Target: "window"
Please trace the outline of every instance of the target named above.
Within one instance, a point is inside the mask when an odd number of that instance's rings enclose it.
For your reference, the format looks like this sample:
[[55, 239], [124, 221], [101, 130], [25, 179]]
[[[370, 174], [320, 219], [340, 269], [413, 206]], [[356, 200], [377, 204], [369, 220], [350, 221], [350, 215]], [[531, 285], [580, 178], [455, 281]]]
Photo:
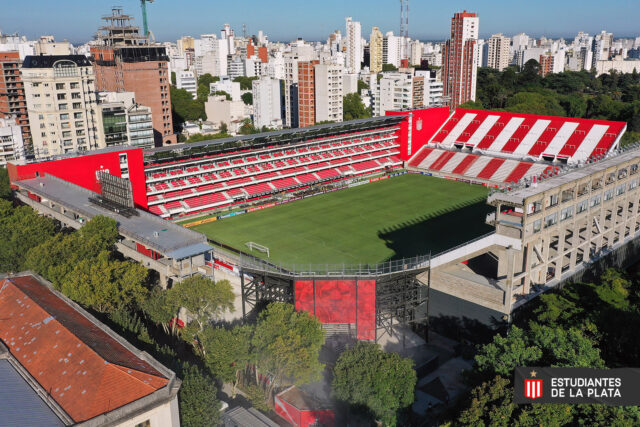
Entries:
[[32, 97], [36, 98], [40, 98], [41, 95], [38, 93], [32, 95], [34, 96]]
[[75, 127], [81, 127], [85, 124], [81, 121], [77, 121], [74, 123]]
[[84, 129], [78, 129], [80, 130], [76, 130], [76, 136], [84, 136], [85, 134], [85, 133]]
[[34, 82], [33, 84], [32, 82], [32, 87], [39, 87], [40, 85], [40, 83], [38, 82]]
[[555, 213], [550, 215], [545, 218], [545, 228], [555, 225], [557, 222], [557, 216], [558, 216], [557, 212]]
[[41, 137], [46, 137], [46, 132], [41, 132]]
[[554, 194], [556, 195], [551, 195], [549, 199], [549, 207], [554, 206], [558, 204], [558, 194]]
[[583, 212], [587, 210], [587, 200], [584, 200], [576, 205], [576, 213], [578, 214]]
[[79, 83], [77, 82], [73, 82], [71, 83], [70, 84], [70, 89], [75, 89], [79, 88]]
[[81, 96], [79, 92], [75, 92], [71, 94], [72, 99], [81, 99]]
[[591, 198], [590, 207], [592, 208], [599, 205], [601, 202], [601, 195], [597, 195]]
[[56, 89], [59, 90], [64, 90], [65, 88], [65, 84], [63, 83], [56, 83]]
[[145, 421], [135, 425], [135, 427], [150, 427], [151, 425], [150, 420], [147, 420]]
[[626, 185], [624, 184], [622, 184], [616, 187], [616, 196], [618, 196], [624, 194], [626, 190]]
[[61, 128], [64, 129], [68, 129], [70, 128], [70, 124], [67, 122], [63, 122], [65, 123], [61, 123]]
[[638, 185], [638, 179], [635, 179], [629, 182], [629, 190], [636, 188]]
[[39, 120], [43, 120], [44, 119], [44, 115], [43, 114], [39, 114], [38, 117]]
[[74, 102], [73, 105], [73, 109], [81, 109], [82, 107], [81, 108], [81, 103], [77, 102]]
[[[74, 119], [82, 119], [83, 115], [83, 113], [81, 112], [77, 112], [75, 113], [74, 114]], [[74, 105], [74, 110], [75, 108], [75, 103]]]
[[63, 138], [67, 138], [71, 137], [71, 131], [64, 131], [62, 132], [62, 136]]
[[65, 100], [66, 98], [66, 94], [64, 93], [61, 93], [57, 94], [57, 99], [60, 100]]
[[563, 221], [572, 217], [573, 217], [573, 206], [569, 207], [568, 207], [561, 210], [560, 221]]
[[73, 145], [72, 140], [63, 140], [63, 146], [65, 147], [69, 147]]
[[40, 126], [41, 129], [44, 129], [45, 128], [45, 124], [43, 123], [41, 123]]
[[77, 142], [79, 145], [85, 144], [86, 141], [85, 138], [79, 138], [78, 137]]
[[604, 196], [604, 200], [607, 201], [613, 198], [613, 189], [611, 189], [606, 191], [605, 190]]
[[539, 219], [535, 221], [534, 220], [533, 227], [533, 232], [536, 233], [540, 232], [541, 228], [541, 220]]
[[60, 120], [68, 120], [69, 118], [69, 114], [67, 113], [63, 113], [65, 114], [60, 114]]
[[67, 110], [67, 104], [59, 104], [58, 107], [59, 110]]

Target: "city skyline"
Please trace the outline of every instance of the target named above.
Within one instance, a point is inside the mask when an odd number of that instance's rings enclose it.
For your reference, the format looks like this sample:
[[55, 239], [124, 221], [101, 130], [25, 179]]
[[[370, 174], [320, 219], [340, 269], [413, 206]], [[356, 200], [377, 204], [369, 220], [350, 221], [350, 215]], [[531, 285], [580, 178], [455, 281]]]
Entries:
[[[324, 40], [336, 29], [344, 33], [344, 16], [353, 16], [353, 20], [361, 22], [363, 36], [369, 34], [372, 26], [378, 26], [384, 34], [388, 31], [399, 32], [399, 4], [395, 1], [379, 1], [367, 2], [360, 0], [350, 2], [348, 7], [334, 0], [323, 3], [323, 7], [307, 4], [303, 5], [287, 0], [279, 0], [265, 4], [250, 2], [239, 2], [217, 5], [201, 0], [181, 1], [180, 10], [185, 11], [184, 20], [176, 19], [176, 2], [158, 0], [148, 7], [150, 27], [158, 41], [172, 41], [184, 35], [196, 36], [207, 33], [218, 33], [224, 23], [229, 23], [238, 35], [242, 35], [242, 25], [246, 24], [248, 36], [262, 30], [274, 41], [290, 41], [299, 37], [312, 41]], [[545, 0], [538, 2], [538, 7], [528, 10], [525, 20], [519, 4], [485, 0], [471, 3], [454, 0], [445, 4], [427, 4], [415, 2], [411, 4], [409, 35], [414, 39], [429, 40], [446, 40], [449, 36], [449, 19], [456, 11], [473, 10], [481, 17], [480, 38], [486, 38], [495, 33], [513, 34], [524, 32], [533, 36], [570, 37], [581, 30], [592, 34], [605, 30], [614, 33], [615, 37], [631, 37], [639, 34], [630, 18], [635, 10], [631, 0], [614, 0], [605, 18], [600, 13], [601, 3], [593, 1], [567, 1], [560, 4]], [[68, 40], [75, 43], [82, 43], [92, 39], [101, 16], [109, 13], [111, 5], [98, 5], [94, 2], [66, 1], [67, 8], [60, 10], [59, 5], [41, 0], [34, 0], [27, 4], [17, 4], [5, 13], [0, 28], [5, 33], [17, 33], [32, 38], [51, 33], [58, 40]], [[139, 0], [126, 0], [119, 3], [126, 13], [133, 15], [137, 24], [142, 24]], [[578, 19], [567, 20], [569, 13]], [[67, 10], [75, 10], [72, 15]]]

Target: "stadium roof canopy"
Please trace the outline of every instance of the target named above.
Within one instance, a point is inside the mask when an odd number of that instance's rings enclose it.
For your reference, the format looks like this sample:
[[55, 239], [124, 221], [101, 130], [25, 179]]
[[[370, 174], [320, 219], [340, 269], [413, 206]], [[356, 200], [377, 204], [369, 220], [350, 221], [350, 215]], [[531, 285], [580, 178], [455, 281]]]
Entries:
[[119, 233], [156, 251], [168, 258], [181, 259], [211, 251], [212, 247], [208, 245], [204, 235], [177, 225], [140, 209], [136, 209], [138, 215], [126, 217], [91, 202], [89, 198], [94, 197], [96, 193], [50, 175], [19, 181], [15, 183], [20, 187], [46, 198], [67, 209], [82, 215], [88, 220], [98, 215], [104, 215], [112, 218], [117, 222]]
[[378, 128], [385, 126], [391, 126], [399, 124], [406, 117], [400, 114], [393, 116], [384, 116], [353, 120], [344, 122], [323, 124], [315, 126], [300, 128], [294, 128], [226, 138], [208, 140], [192, 143], [185, 143], [154, 148], [144, 150], [145, 157], [151, 157], [168, 158], [172, 152], [175, 158], [188, 157], [216, 152], [222, 152], [228, 147], [229, 151], [236, 151], [237, 147], [246, 146], [253, 148], [259, 148], [266, 145], [276, 145], [293, 143], [340, 134]]

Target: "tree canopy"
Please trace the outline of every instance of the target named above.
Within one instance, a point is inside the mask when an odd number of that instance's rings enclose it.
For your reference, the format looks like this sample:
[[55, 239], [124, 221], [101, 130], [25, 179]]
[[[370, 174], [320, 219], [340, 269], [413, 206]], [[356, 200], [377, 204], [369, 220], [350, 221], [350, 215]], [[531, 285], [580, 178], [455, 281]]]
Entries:
[[358, 119], [371, 117], [371, 113], [365, 106], [359, 93], [351, 93], [343, 96], [343, 120], [345, 121]]
[[334, 376], [332, 386], [333, 393], [336, 398], [355, 406], [364, 406], [379, 420], [385, 425], [395, 425], [399, 411], [409, 407], [414, 401], [414, 390], [417, 380], [417, 376], [411, 359], [405, 358], [395, 353], [387, 353], [381, 350], [378, 344], [365, 342], [360, 342], [353, 348], [348, 350], [341, 354], [337, 361], [333, 372]]
[[260, 78], [255, 76], [253, 77], [240, 76], [233, 79], [234, 82], [239, 82], [240, 84], [240, 89], [243, 90], [251, 90], [252, 88], [252, 83], [255, 79], [256, 80]]
[[302, 384], [319, 379], [324, 366], [318, 359], [320, 350], [325, 341], [324, 332], [318, 319], [305, 312], [297, 312], [291, 304], [273, 303], [260, 313], [252, 341], [252, 353], [255, 362], [261, 371], [268, 374], [271, 380], [267, 392], [269, 396], [273, 389], [289, 383]]
[[8, 174], [8, 170], [5, 168], [0, 168], [0, 199], [11, 200], [11, 191], [9, 178]]
[[241, 95], [241, 97], [242, 101], [247, 105], [253, 105], [253, 95], [251, 92], [247, 92]]
[[179, 89], [174, 86], [170, 86], [171, 105], [173, 117], [174, 125], [178, 130], [181, 124], [187, 121], [194, 121], [199, 119], [206, 120], [206, 116], [204, 106], [204, 101], [198, 98], [194, 99], [190, 93], [184, 89]]
[[182, 384], [178, 393], [180, 408], [180, 425], [187, 427], [218, 426], [220, 418], [220, 403], [217, 399], [217, 390], [214, 384], [214, 380], [194, 365], [185, 364], [182, 375]]

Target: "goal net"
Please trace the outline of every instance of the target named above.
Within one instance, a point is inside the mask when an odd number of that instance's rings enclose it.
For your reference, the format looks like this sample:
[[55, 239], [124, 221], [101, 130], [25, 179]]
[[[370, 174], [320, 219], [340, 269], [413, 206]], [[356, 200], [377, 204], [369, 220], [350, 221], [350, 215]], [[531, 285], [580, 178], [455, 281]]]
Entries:
[[244, 244], [252, 251], [257, 250], [267, 254], [267, 257], [270, 257], [269, 250], [269, 248], [267, 247], [254, 242], [248, 242]]

